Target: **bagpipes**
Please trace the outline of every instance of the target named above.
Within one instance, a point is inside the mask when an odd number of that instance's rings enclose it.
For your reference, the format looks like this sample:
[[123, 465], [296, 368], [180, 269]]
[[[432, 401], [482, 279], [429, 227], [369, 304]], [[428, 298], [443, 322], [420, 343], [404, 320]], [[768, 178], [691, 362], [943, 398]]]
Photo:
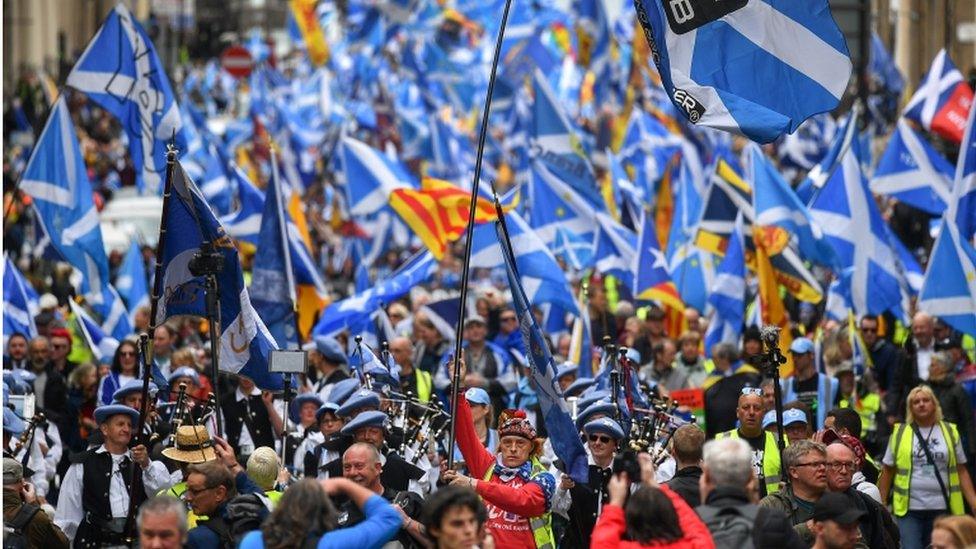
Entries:
[[[388, 390], [387, 394], [390, 405], [386, 412], [390, 418], [393, 425], [403, 429], [403, 436], [397, 453], [407, 461], [416, 464], [430, 449], [432, 440], [436, 443], [446, 429], [449, 423], [450, 414], [446, 411], [437, 396], [433, 394], [430, 402], [422, 402], [410, 392], [404, 394]], [[419, 419], [411, 417], [410, 410], [419, 410], [423, 412]]]

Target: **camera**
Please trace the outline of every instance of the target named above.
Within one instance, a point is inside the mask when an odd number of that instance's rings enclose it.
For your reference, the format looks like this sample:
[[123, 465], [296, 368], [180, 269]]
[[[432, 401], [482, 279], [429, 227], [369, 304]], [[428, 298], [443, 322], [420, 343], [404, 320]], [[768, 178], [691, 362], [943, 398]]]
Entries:
[[224, 256], [215, 249], [214, 245], [210, 242], [206, 242], [201, 246], [199, 251], [191, 258], [187, 265], [190, 271], [193, 276], [199, 276], [216, 275], [223, 271], [224, 265]]
[[636, 450], [624, 450], [614, 457], [612, 465], [612, 470], [615, 475], [622, 472], [627, 473], [630, 482], [640, 482], [641, 478], [641, 469]]

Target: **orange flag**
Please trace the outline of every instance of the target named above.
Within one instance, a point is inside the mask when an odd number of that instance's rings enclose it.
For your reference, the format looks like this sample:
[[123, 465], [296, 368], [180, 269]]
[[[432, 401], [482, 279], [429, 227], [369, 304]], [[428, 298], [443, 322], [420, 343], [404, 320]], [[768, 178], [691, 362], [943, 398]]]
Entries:
[[761, 318], [764, 325], [774, 325], [780, 328], [779, 341], [780, 350], [788, 361], [779, 368], [781, 377], [789, 377], [793, 372], [793, 366], [792, 355], [789, 351], [792, 340], [789, 317], [779, 292], [779, 286], [775, 272], [770, 262], [768, 253], [760, 239], [755, 239], [755, 261], [759, 284], [758, 284]]
[[[415, 233], [438, 260], [443, 257], [449, 244], [459, 238], [466, 229], [470, 204], [470, 193], [446, 181], [427, 177], [422, 180], [421, 189], [396, 189], [390, 193], [390, 205]], [[479, 198], [477, 202], [475, 222], [482, 223], [494, 220], [496, 216], [493, 204], [485, 198]]]

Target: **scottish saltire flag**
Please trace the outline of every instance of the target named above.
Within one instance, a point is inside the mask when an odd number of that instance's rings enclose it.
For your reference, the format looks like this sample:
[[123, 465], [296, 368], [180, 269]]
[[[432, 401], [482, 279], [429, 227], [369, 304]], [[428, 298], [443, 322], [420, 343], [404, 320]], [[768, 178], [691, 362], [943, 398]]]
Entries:
[[166, 169], [166, 144], [175, 138], [177, 148], [185, 150], [185, 139], [182, 133], [182, 121], [177, 103], [164, 69], [146, 32], [123, 4], [118, 3], [67, 77], [67, 85], [81, 91], [119, 120], [129, 139], [129, 149], [137, 174], [137, 183], [141, 192], [160, 193]]
[[121, 297], [114, 286], [108, 284], [102, 289], [100, 302], [95, 303], [91, 306], [102, 318], [102, 328], [105, 333], [120, 341], [133, 334], [132, 322], [130, 313]]
[[822, 113], [806, 120], [794, 133], [785, 135], [782, 140], [777, 143], [777, 154], [784, 170], [810, 170], [821, 160], [826, 153], [836, 129], [836, 124], [829, 113]]
[[[533, 305], [548, 303], [556, 304], [573, 314], [578, 314], [576, 302], [564, 272], [548, 249], [538, 236], [517, 212], [512, 211], [506, 214], [506, 220], [525, 292]], [[501, 267], [504, 260], [494, 227], [489, 224], [475, 226], [472, 237], [471, 268], [493, 268]]]
[[189, 262], [204, 243], [210, 243], [223, 258], [223, 270], [217, 277], [219, 289], [220, 327], [219, 366], [221, 370], [251, 378], [260, 388], [268, 390], [280, 390], [283, 386], [281, 376], [270, 372], [267, 365], [270, 351], [277, 348], [274, 339], [252, 306], [244, 281], [237, 249], [218, 221], [202, 195], [177, 162], [174, 167], [167, 207], [167, 216], [161, 221], [165, 232], [161, 231], [163, 253], [159, 260], [162, 264], [162, 276], [157, 279], [154, 293], [161, 296], [155, 321], [157, 326], [171, 316], [184, 314], [206, 316], [205, 279], [192, 274], [189, 269]]
[[119, 340], [106, 333], [100, 325], [79, 305], [73, 300], [68, 300], [71, 310], [75, 316], [80, 332], [95, 358], [101, 362], [106, 362], [111, 363], [115, 352], [119, 344]]
[[220, 222], [225, 228], [228, 235], [238, 240], [257, 245], [265, 202], [265, 194], [255, 186], [241, 168], [236, 165], [232, 165], [233, 176], [236, 180], [239, 207], [235, 212], [220, 218]]
[[976, 171], [976, 109], [970, 109], [955, 179], [953, 194], [943, 217], [939, 234], [931, 252], [918, 302], [919, 309], [939, 318], [961, 332], [976, 336], [976, 253], [971, 238], [963, 235], [959, 220], [971, 227], [976, 221], [972, 219], [971, 212], [960, 218], [960, 206], [970, 206], [973, 199]]
[[102, 302], [102, 289], [109, 281], [108, 260], [104, 249], [98, 214], [92, 198], [92, 190], [71, 117], [63, 93], [54, 105], [29, 161], [23, 173], [20, 188], [33, 199], [39, 222], [53, 247], [61, 257], [82, 273], [82, 281], [79, 289], [93, 305]]
[[874, 193], [887, 195], [934, 215], [941, 215], [944, 211], [950, 195], [954, 170], [951, 164], [903, 120], [899, 118], [895, 131], [892, 135], [871, 179], [871, 189]]
[[4, 259], [3, 284], [3, 343], [5, 349], [7, 340], [12, 335], [18, 333], [23, 335], [30, 339], [36, 337], [38, 333], [35, 323], [34, 318], [40, 311], [38, 294], [11, 260], [6, 255]]
[[705, 335], [704, 349], [707, 356], [711, 356], [713, 345], [722, 342], [737, 342], [745, 319], [746, 293], [747, 286], [746, 280], [745, 252], [742, 215], [737, 218], [735, 227], [730, 237], [725, 256], [718, 267], [708, 300], [715, 312]]
[[130, 312], [133, 313], [139, 308], [150, 303], [145, 267], [140, 246], [136, 241], [132, 241], [120, 267], [115, 283], [115, 287]]
[[841, 158], [840, 165], [821, 190], [810, 207], [813, 217], [822, 227], [837, 255], [841, 285], [840, 291], [858, 316], [880, 314], [898, 307], [901, 301], [900, 275], [897, 264], [897, 257], [887, 238], [887, 228], [868, 186], [859, 162], [860, 146], [855, 139]]
[[961, 74], [944, 49], [937, 54], [924, 78], [903, 112], [903, 116], [921, 124], [923, 128], [958, 143], [962, 140], [966, 117], [973, 103], [973, 92], [963, 78]]
[[905, 84], [904, 78], [895, 64], [889, 53], [876, 32], [872, 31], [870, 55], [870, 59], [868, 69], [871, 76], [886, 89], [895, 94], [900, 95], [904, 88]]
[[587, 68], [594, 78], [593, 89], [594, 100], [599, 104], [605, 104], [616, 99], [610, 96], [610, 92], [613, 81], [613, 61], [611, 53], [613, 42], [611, 23], [604, 0], [575, 0], [575, 10], [578, 15], [577, 25], [578, 51], [577, 59], [580, 65]]
[[[502, 228], [503, 221], [498, 221], [495, 239], [502, 254], [516, 312], [519, 318], [519, 325], [525, 345], [531, 383], [540, 405], [543, 418], [555, 454], [563, 462], [567, 473], [577, 482], [588, 482], [589, 476], [586, 451], [579, 436], [578, 431], [569, 413], [568, 405], [562, 397], [555, 378], [556, 367], [545, 338], [533, 315], [532, 305], [522, 284], [518, 262], [512, 251], [517, 248], [514, 235], [506, 235]], [[506, 215], [506, 221], [514, 216]]]
[[224, 216], [230, 214], [233, 200], [233, 190], [230, 179], [219, 154], [211, 147], [204, 170], [200, 190], [217, 216]]
[[454, 341], [457, 337], [456, 327], [458, 322], [460, 311], [460, 297], [452, 297], [428, 303], [420, 308], [433, 324], [437, 330], [447, 341]]
[[529, 224], [539, 237], [552, 249], [555, 245], [557, 239], [562, 238], [564, 245], [578, 244], [572, 253], [592, 255], [592, 244], [594, 228], [594, 211], [587, 201], [571, 187], [552, 173], [540, 162], [534, 159], [531, 163], [530, 176], [527, 183], [527, 211]]
[[397, 271], [364, 292], [331, 304], [326, 308], [312, 332], [316, 335], [333, 335], [347, 328], [356, 333], [352, 327], [364, 326], [374, 311], [379, 307], [409, 292], [412, 287], [425, 282], [436, 272], [437, 264], [429, 250], [415, 255], [398, 268]]
[[818, 225], [812, 218], [810, 212], [762, 152], [758, 145], [752, 144], [748, 148], [751, 168], [754, 209], [754, 230], [765, 231], [771, 239], [766, 247], [771, 256], [777, 254], [795, 239], [796, 247], [805, 259], [829, 267], [835, 266], [837, 261], [833, 249]]
[[637, 242], [637, 248], [635, 256], [633, 296], [640, 300], [652, 300], [677, 309], [684, 309], [684, 305], [668, 271], [668, 260], [660, 249], [653, 216], [650, 212], [645, 211], [641, 221], [641, 227]]
[[912, 295], [916, 295], [921, 289], [924, 278], [924, 271], [919, 264], [916, 258], [894, 233], [889, 226], [889, 241], [897, 255], [904, 278]]
[[596, 217], [597, 229], [594, 239], [594, 249], [595, 267], [602, 273], [619, 278], [624, 287], [633, 288], [635, 284], [635, 275], [634, 268], [637, 264], [637, 235], [629, 229], [618, 223], [605, 213], [598, 213]]
[[687, 241], [675, 249], [668, 257], [668, 271], [680, 298], [686, 307], [692, 307], [699, 311], [705, 311], [709, 290], [714, 280], [715, 270], [714, 258], [711, 253], [700, 249], [691, 241]]
[[535, 96], [529, 140], [529, 153], [531, 157], [538, 160], [556, 177], [563, 181], [577, 192], [595, 209], [602, 210], [603, 200], [599, 193], [599, 188], [593, 168], [584, 150], [578, 134], [558, 102], [551, 88], [541, 71], [536, 70], [533, 79]]
[[298, 348], [300, 341], [296, 320], [297, 294], [288, 236], [288, 218], [285, 210], [276, 158], [272, 152], [272, 174], [266, 194], [265, 204], [258, 241], [257, 256], [253, 269], [252, 281], [249, 289], [254, 309], [264, 322], [280, 348]]
[[341, 145], [341, 161], [345, 192], [350, 214], [356, 216], [372, 214], [387, 206], [390, 194], [394, 189], [407, 188], [415, 189], [419, 186], [400, 163], [366, 144], [352, 138], [343, 138]]
[[649, 114], [640, 109], [635, 109], [631, 114], [625, 133], [620, 153], [621, 160], [627, 165], [633, 167], [635, 174], [634, 185], [649, 197], [654, 193], [655, 185], [664, 175], [670, 160], [682, 147], [683, 138], [679, 135], [672, 133], [665, 125]]
[[847, 87], [852, 67], [844, 37], [832, 18], [827, 0], [736, 0], [716, 3], [702, 0], [635, 0], [635, 7], [667, 94], [680, 112], [693, 123], [744, 135], [760, 143], [767, 143], [784, 133], [793, 132], [809, 116], [835, 108]]
[[796, 188], [796, 193], [802, 202], [808, 205], [826, 182], [827, 178], [833, 173], [841, 159], [842, 153], [847, 150], [851, 142], [857, 135], [857, 120], [860, 109], [856, 103], [851, 112], [843, 121], [839, 122], [839, 129], [834, 132], [833, 139], [823, 157], [808, 173], [806, 177]]
[[976, 128], [976, 108], [972, 108], [969, 112], [965, 135], [961, 145], [953, 190], [954, 194], [955, 205], [951, 216], [959, 230], [960, 237], [971, 244], [976, 233]]

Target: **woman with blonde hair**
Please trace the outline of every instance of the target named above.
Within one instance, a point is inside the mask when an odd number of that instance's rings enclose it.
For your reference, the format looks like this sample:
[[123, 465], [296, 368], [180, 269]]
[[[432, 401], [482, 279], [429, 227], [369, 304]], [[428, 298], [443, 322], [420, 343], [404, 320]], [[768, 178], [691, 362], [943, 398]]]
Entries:
[[907, 398], [906, 423], [895, 423], [883, 461], [883, 470], [878, 483], [883, 502], [887, 502], [889, 494], [893, 495], [892, 508], [902, 537], [902, 546], [906, 549], [922, 549], [930, 538], [936, 517], [947, 513], [953, 515], [965, 515], [964, 500], [976, 510], [976, 492], [966, 466], [966, 458], [956, 425], [943, 420], [942, 411], [937, 398], [928, 386], [920, 385], [910, 391]]
[[936, 520], [933, 526], [930, 549], [965, 549], [976, 545], [976, 519], [969, 516], [943, 516]]

